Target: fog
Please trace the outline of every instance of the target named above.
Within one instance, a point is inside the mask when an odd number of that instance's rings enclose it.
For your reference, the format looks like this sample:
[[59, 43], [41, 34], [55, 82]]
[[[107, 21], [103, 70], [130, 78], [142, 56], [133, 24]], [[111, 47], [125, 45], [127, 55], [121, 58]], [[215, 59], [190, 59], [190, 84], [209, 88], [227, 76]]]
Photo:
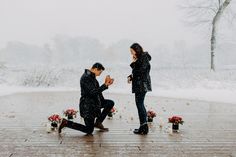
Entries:
[[[144, 1], [142, 0], [121, 0], [117, 1], [111, 0], [88, 0], [84, 1], [80, 0], [20, 0], [0, 0], [0, 17], [1, 21], [0, 32], [0, 84], [31, 86], [62, 86], [79, 87], [79, 78], [85, 68], [90, 68], [93, 63], [98, 61], [104, 64], [107, 70], [103, 75], [110, 74], [117, 79], [113, 89], [120, 89], [131, 88], [126, 86], [126, 77], [131, 71], [129, 65], [131, 61], [131, 56], [129, 51], [129, 47], [132, 43], [137, 42], [141, 44], [145, 50], [151, 54], [152, 76], [154, 89], [184, 88], [191, 87], [201, 86], [205, 87], [210, 81], [214, 88], [232, 88], [236, 87], [235, 82], [236, 39], [235, 22], [229, 23], [226, 18], [220, 24], [217, 36], [216, 63], [216, 73], [210, 73], [210, 27], [195, 27], [188, 25], [184, 22], [185, 13], [179, 6], [182, 1], [178, 0], [159, 1], [153, 0]], [[235, 1], [229, 6], [229, 10], [235, 10]]]
[[[14, 0], [9, 1], [5, 0], [0, 0], [0, 17], [1, 21], [0, 34], [0, 51], [2, 56], [18, 53], [14, 56], [20, 59], [15, 62], [21, 62], [22, 58], [35, 56], [41, 63], [43, 58], [48, 62], [58, 60], [59, 61], [65, 57], [71, 58], [74, 63], [74, 55], [79, 56], [86, 60], [94, 60], [98, 55], [98, 59], [102, 59], [102, 52], [107, 58], [116, 52], [126, 54], [121, 57], [126, 59], [125, 55], [129, 53], [128, 51], [129, 45], [133, 42], [138, 42], [147, 50], [155, 55], [157, 53], [164, 57], [174, 53], [178, 56], [188, 56], [197, 53], [201, 53], [197, 56], [206, 60], [209, 55], [209, 27], [202, 29], [189, 26], [184, 23], [185, 14], [179, 6], [182, 1], [177, 0], [161, 1], [151, 0], [147, 1], [137, 0], [122, 0], [118, 1], [110, 0], [102, 0], [98, 1], [90, 0], [86, 1], [80, 0], [73, 0], [69, 1], [63, 0], [20, 0], [22, 1]], [[219, 29], [218, 54], [226, 53], [226, 56], [233, 55], [236, 47], [235, 44], [236, 29], [234, 24], [227, 28], [226, 24], [222, 24], [222, 29]], [[54, 55], [48, 54], [49, 48], [54, 48]], [[236, 9], [234, 1], [229, 9]], [[5, 62], [12, 62], [7, 58], [0, 58]], [[112, 49], [109, 55], [104, 53]], [[15, 52], [19, 50], [24, 52]], [[124, 50], [122, 52], [117, 49]], [[178, 46], [179, 44], [185, 47]], [[197, 47], [198, 52], [195, 52]]]
[[62, 0], [43, 0], [39, 1], [35, 0], [20, 0], [22, 1], [12, 0], [10, 1], [2, 0], [0, 2], [0, 13], [1, 25], [0, 36], [1, 47], [5, 46], [6, 42], [11, 41], [19, 41], [31, 44], [41, 45], [50, 41], [54, 36], [59, 34], [68, 35], [73, 37], [78, 36], [86, 36], [98, 39], [99, 40], [106, 45], [116, 42], [122, 39], [129, 39], [141, 42], [148, 47], [160, 43], [171, 43], [181, 37], [182, 40], [198, 39], [197, 34], [185, 27], [181, 20], [182, 17], [181, 12], [178, 8], [178, 0], [163, 1], [161, 2], [153, 0], [146, 1], [138, 0], [122, 0], [118, 1], [110, 0], [102, 0], [98, 1], [88, 0], [89, 1], [75, 0], [68, 1]]

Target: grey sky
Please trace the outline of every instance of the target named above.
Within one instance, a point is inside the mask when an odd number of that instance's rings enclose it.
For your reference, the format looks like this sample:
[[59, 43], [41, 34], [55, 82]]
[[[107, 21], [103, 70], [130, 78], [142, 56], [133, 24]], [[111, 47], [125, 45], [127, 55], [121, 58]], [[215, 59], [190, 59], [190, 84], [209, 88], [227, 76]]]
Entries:
[[117, 41], [121, 39], [130, 39], [139, 41], [150, 44], [166, 43], [170, 43], [176, 40], [200, 40], [199, 36], [181, 23], [181, 17], [180, 10], [177, 9], [176, 2], [179, 0], [166, 0], [162, 1], [154, 0], [0, 0], [0, 47], [3, 47], [7, 41], [15, 41], [15, 40], [39, 45], [50, 41], [53, 36], [57, 34], [63, 34], [73, 36], [90, 36], [98, 39], [105, 44], [109, 44]]

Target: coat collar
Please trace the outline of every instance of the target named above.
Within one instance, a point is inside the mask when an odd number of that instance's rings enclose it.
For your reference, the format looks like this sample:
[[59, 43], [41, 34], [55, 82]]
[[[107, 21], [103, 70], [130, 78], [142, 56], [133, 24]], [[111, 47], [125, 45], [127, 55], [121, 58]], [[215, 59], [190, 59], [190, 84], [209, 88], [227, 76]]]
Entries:
[[95, 74], [88, 69], [85, 69], [85, 71], [86, 75], [90, 76], [94, 78], [95, 78]]

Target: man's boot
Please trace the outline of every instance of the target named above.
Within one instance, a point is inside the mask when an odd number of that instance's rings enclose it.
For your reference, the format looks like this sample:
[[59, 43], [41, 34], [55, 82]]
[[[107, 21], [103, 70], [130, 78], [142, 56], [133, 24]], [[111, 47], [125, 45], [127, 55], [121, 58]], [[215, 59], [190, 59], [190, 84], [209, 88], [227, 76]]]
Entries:
[[102, 123], [97, 121], [96, 122], [94, 125], [94, 127], [101, 129], [103, 131], [109, 131], [109, 129], [104, 127]]
[[65, 127], [67, 127], [68, 120], [67, 122], [67, 120], [63, 118], [61, 124], [59, 125], [58, 132], [60, 134], [62, 129]]

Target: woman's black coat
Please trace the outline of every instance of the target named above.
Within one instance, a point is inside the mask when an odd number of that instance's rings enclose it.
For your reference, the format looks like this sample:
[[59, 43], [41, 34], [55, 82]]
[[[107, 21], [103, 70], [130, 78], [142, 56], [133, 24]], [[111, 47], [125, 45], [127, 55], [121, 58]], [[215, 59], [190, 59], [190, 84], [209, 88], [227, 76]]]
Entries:
[[147, 53], [149, 52], [144, 52], [136, 61], [131, 63], [130, 65], [132, 69], [132, 75], [128, 76], [131, 78], [132, 82], [132, 93], [147, 92], [152, 90], [151, 83], [150, 72], [151, 66], [149, 62], [151, 60], [151, 56]]

